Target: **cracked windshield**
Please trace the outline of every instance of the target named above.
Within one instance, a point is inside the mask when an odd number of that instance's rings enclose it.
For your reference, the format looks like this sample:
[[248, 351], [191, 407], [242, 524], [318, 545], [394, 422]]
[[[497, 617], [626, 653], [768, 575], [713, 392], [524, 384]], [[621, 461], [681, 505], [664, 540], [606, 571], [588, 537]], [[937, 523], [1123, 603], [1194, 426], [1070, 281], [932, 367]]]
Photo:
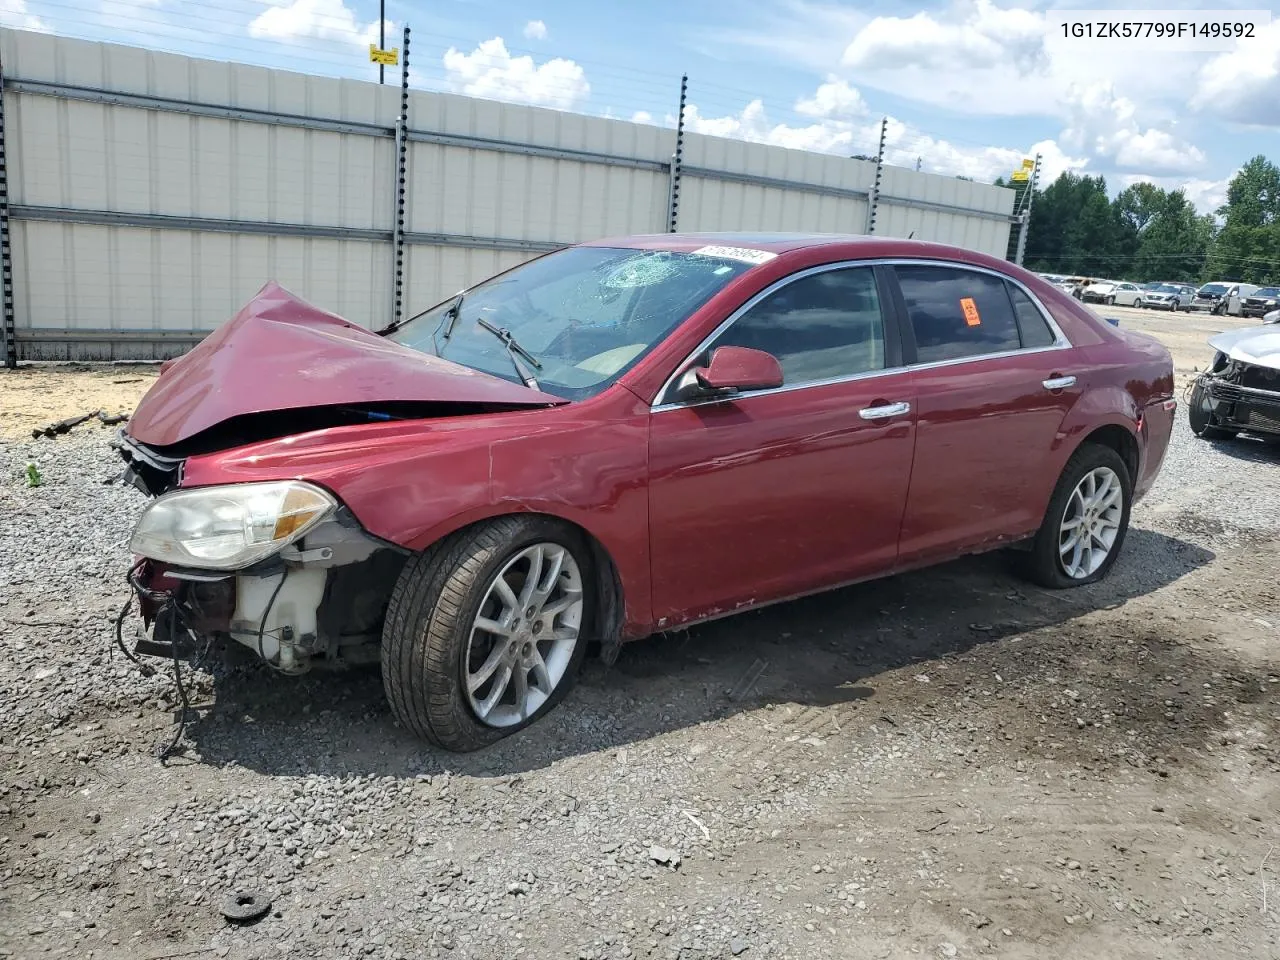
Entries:
[[[531, 372], [541, 390], [569, 399], [580, 399], [596, 394], [633, 365], [677, 325], [733, 279], [751, 267], [750, 263], [699, 254], [600, 247], [581, 247], [553, 253], [501, 275], [443, 303], [391, 333], [392, 340], [519, 383]], [[506, 329], [511, 338], [494, 333]], [[514, 363], [508, 353], [519, 353]]]

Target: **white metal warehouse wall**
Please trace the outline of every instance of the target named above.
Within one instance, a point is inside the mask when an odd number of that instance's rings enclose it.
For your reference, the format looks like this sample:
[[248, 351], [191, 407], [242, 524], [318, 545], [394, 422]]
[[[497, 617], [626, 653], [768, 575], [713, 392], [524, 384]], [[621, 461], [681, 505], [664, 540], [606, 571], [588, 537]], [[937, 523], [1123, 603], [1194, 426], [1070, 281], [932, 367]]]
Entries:
[[[3, 29], [1, 38], [18, 352], [23, 359], [157, 357], [177, 353], [228, 318], [270, 278], [361, 325], [382, 325], [391, 318], [398, 86], [325, 78]], [[468, 284], [547, 249], [602, 236], [667, 230], [674, 130], [452, 95], [414, 91], [409, 93], [405, 273], [407, 309], [426, 307]], [[875, 163], [686, 133], [677, 226], [682, 230], [794, 230], [865, 233]], [[943, 241], [1003, 256], [1007, 248], [1013, 191], [885, 166], [879, 197], [876, 233]]]

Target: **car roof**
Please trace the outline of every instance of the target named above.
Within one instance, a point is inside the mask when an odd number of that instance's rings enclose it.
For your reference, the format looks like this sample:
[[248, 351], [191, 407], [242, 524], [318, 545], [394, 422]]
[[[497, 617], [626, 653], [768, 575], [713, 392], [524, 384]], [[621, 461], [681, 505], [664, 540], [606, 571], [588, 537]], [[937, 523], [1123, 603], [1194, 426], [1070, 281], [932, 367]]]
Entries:
[[653, 234], [611, 237], [587, 242], [582, 246], [596, 246], [690, 252], [706, 246], [734, 247], [782, 255], [815, 248], [830, 247], [839, 248], [837, 255], [853, 259], [895, 257], [906, 257], [949, 260], [1005, 268], [1012, 266], [1008, 261], [963, 248], [929, 241], [885, 237], [872, 235], [763, 232], [705, 232]]

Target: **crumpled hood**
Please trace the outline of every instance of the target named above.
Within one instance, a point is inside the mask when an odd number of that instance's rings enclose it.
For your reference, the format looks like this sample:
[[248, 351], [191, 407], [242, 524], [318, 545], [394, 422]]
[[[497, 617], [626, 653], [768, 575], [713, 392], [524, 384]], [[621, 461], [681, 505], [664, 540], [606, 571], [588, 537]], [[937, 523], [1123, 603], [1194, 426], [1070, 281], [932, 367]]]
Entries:
[[147, 445], [161, 447], [178, 443], [230, 419], [244, 415], [332, 406], [404, 402], [432, 402], [510, 406], [540, 406], [564, 403], [563, 399], [402, 346], [303, 301], [271, 281], [231, 320], [182, 357], [163, 366], [161, 376], [135, 409], [127, 428], [129, 435]]
[[1208, 341], [1209, 345], [1237, 361], [1280, 370], [1280, 324], [1269, 324], [1264, 326], [1254, 327], [1219, 334]]

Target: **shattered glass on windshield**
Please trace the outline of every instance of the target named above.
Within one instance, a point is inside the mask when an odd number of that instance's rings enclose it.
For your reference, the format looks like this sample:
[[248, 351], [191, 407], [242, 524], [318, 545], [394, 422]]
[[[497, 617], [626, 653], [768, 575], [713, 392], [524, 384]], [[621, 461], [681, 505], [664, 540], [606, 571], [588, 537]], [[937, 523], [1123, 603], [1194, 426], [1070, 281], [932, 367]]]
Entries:
[[[578, 246], [541, 257], [465, 292], [456, 318], [448, 316], [456, 297], [387, 334], [399, 343], [512, 380], [512, 364], [502, 340], [493, 336], [492, 329], [504, 329], [540, 366], [537, 377], [539, 389], [567, 399], [581, 399], [599, 392], [620, 376], [731, 280], [752, 268], [753, 264], [697, 253]], [[446, 327], [451, 330], [447, 339], [433, 336]]]

